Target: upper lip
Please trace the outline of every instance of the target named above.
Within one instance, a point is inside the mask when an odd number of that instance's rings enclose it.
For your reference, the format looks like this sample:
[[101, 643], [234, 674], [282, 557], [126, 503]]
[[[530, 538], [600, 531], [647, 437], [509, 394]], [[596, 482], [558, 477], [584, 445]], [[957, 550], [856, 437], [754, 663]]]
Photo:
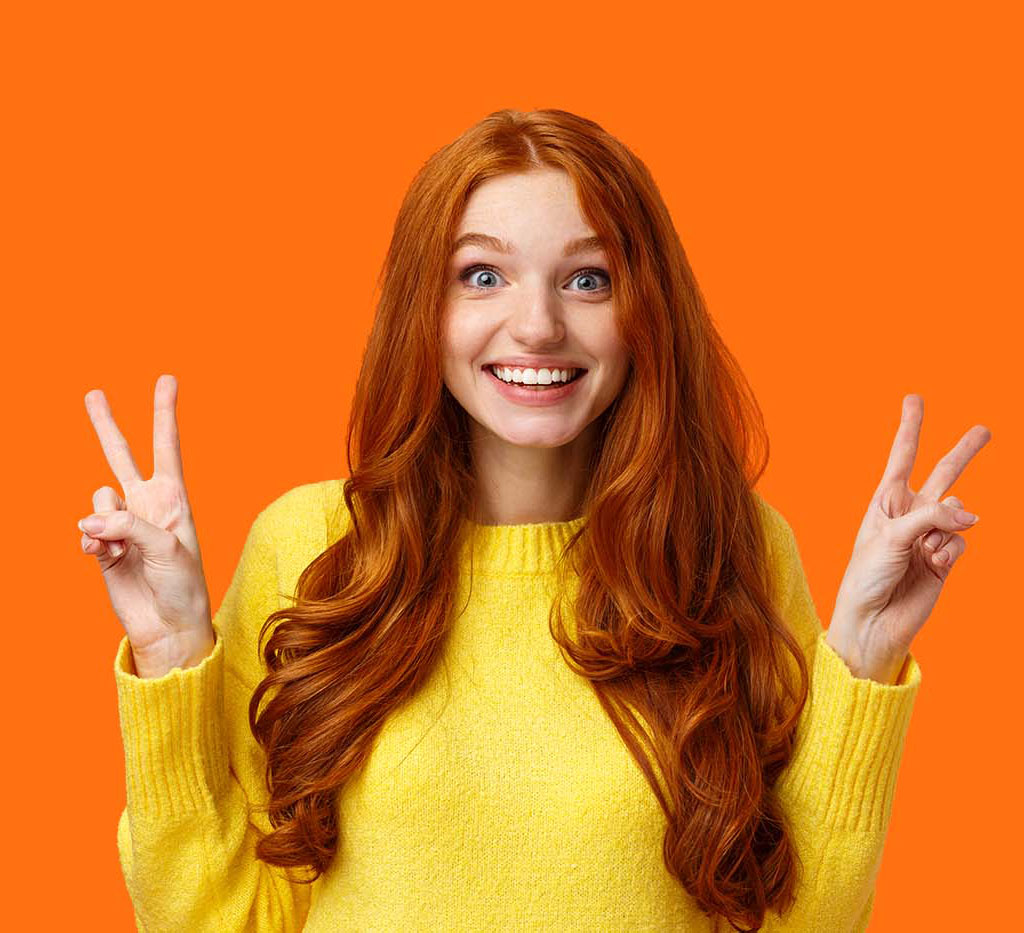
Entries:
[[544, 359], [521, 356], [513, 356], [485, 363], [483, 368], [494, 366], [525, 369], [530, 368], [537, 370], [542, 368], [553, 369], [586, 369], [579, 364], [565, 358]]

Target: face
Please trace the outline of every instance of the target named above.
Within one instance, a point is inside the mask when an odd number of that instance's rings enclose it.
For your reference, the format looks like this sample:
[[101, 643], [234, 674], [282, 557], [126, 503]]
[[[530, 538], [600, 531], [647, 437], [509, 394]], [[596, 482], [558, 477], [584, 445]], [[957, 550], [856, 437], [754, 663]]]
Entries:
[[[444, 324], [444, 379], [449, 390], [470, 416], [475, 439], [527, 447], [557, 447], [575, 442], [619, 394], [628, 373], [629, 359], [617, 331], [607, 255], [598, 244], [577, 244], [595, 234], [581, 215], [570, 176], [561, 170], [545, 169], [494, 177], [481, 184], [470, 197], [455, 237], [456, 248], [449, 265]], [[499, 242], [458, 241], [471, 233], [507, 243], [510, 253], [502, 250]], [[492, 363], [516, 380], [509, 386], [490, 372]], [[577, 377], [562, 387], [563, 370]]]

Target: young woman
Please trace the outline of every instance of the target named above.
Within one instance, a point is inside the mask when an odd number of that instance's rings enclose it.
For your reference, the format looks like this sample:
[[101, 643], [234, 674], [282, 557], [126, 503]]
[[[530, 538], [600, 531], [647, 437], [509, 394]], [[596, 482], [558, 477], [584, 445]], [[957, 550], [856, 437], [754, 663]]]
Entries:
[[975, 425], [915, 493], [908, 486], [922, 415], [921, 397], [908, 394], [890, 459], [866, 514], [826, 632], [818, 619], [790, 524], [753, 490], [767, 463], [767, 441], [757, 402], [712, 322], [660, 194], [644, 164], [594, 122], [561, 110], [495, 112], [435, 154], [417, 175], [398, 213], [349, 425], [348, 478], [297, 485], [256, 516], [222, 605], [213, 617], [182, 472], [172, 376], [156, 381], [153, 478], [142, 481], [101, 391], [89, 392], [85, 403], [124, 497], [105, 485], [95, 493], [82, 548], [97, 559], [125, 634], [114, 663], [126, 760], [127, 804], [117, 830], [122, 866], [140, 930], [205, 930], [866, 930], [904, 742], [922, 672], [908, 650], [965, 545], [962, 502], [944, 493], [991, 434]]

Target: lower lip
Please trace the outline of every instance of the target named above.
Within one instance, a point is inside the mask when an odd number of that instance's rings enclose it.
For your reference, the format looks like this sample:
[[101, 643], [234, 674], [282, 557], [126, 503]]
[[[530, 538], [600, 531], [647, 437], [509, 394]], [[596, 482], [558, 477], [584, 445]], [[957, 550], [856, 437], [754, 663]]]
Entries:
[[494, 383], [499, 393], [509, 400], [520, 404], [532, 406], [543, 406], [556, 403], [572, 395], [580, 384], [585, 378], [589, 370], [564, 386], [539, 390], [524, 388], [514, 384], [507, 383], [498, 378], [489, 368], [484, 368], [485, 376]]

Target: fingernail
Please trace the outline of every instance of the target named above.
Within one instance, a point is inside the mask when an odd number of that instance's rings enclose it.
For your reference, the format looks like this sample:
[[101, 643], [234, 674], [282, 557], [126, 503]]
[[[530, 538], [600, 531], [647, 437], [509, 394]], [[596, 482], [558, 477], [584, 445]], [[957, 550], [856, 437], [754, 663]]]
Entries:
[[964, 510], [959, 510], [956, 516], [958, 521], [963, 524], [970, 524], [975, 522], [978, 520], [979, 516]]
[[942, 535], [939, 531], [934, 531], [925, 538], [923, 545], [926, 550], [933, 550], [938, 546], [942, 539]]
[[124, 549], [123, 545], [118, 543], [114, 543], [109, 546], [110, 552], [113, 557], [118, 557], [123, 553]]
[[102, 532], [106, 523], [102, 517], [95, 515], [91, 515], [79, 521], [78, 526], [84, 533], [96, 534]]

